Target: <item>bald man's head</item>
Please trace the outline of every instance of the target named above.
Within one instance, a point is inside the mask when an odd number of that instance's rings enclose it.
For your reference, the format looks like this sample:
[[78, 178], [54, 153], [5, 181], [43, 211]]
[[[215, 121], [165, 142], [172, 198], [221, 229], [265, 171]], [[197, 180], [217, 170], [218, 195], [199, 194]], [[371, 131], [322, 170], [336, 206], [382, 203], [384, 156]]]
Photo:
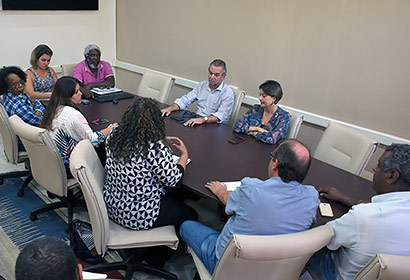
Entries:
[[279, 177], [285, 182], [296, 181], [300, 183], [304, 180], [307, 174], [310, 167], [311, 161], [311, 157], [309, 149], [302, 143], [297, 140], [293, 139], [291, 140], [287, 140], [278, 146], [276, 150], [271, 153], [272, 160], [276, 161], [277, 159], [278, 163], [277, 168]]

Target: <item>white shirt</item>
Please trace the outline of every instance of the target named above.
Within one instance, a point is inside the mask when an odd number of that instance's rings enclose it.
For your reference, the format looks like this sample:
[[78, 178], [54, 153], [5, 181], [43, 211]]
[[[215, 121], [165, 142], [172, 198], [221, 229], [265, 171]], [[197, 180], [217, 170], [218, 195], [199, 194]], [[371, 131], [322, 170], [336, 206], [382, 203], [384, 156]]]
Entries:
[[71, 153], [78, 142], [84, 139], [89, 139], [94, 146], [97, 146], [105, 140], [104, 134], [100, 131], [93, 132], [84, 116], [76, 109], [70, 106], [60, 106], [57, 110], [56, 114], [52, 122], [52, 129], [50, 132], [51, 136], [55, 142], [57, 147], [59, 150], [65, 164], [68, 164]]
[[208, 116], [212, 115], [218, 118], [220, 123], [225, 123], [229, 120], [234, 104], [234, 95], [233, 91], [224, 81], [220, 84], [218, 88], [212, 91], [209, 87], [209, 81], [203, 81], [196, 87], [191, 91], [187, 94], [175, 100], [175, 102], [179, 107], [180, 109], [184, 109], [195, 101], [198, 100], [197, 107], [197, 114], [201, 116]]
[[371, 203], [356, 205], [346, 214], [340, 218], [330, 222], [329, 223], [335, 231], [335, 235], [327, 247], [331, 250], [338, 250], [332, 253], [338, 279], [352, 279], [361, 268], [377, 253], [381, 253], [410, 256], [410, 191], [403, 192], [392, 192], [374, 196]]

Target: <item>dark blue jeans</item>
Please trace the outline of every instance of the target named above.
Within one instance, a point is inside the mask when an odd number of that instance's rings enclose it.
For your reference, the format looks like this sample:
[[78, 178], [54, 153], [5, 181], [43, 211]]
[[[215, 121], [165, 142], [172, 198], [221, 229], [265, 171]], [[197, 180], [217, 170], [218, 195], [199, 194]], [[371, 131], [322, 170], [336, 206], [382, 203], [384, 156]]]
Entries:
[[314, 254], [310, 259], [306, 265], [310, 268], [318, 275], [321, 280], [335, 280], [337, 279], [335, 269], [335, 265], [331, 256], [331, 251], [325, 247], [324, 248]]

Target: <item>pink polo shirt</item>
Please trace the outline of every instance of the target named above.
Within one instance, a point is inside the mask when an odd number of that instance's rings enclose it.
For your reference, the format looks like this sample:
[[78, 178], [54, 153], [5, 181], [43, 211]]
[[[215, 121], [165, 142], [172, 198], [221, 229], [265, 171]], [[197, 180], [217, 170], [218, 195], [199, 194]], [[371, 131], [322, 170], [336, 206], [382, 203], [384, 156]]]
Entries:
[[98, 68], [97, 77], [94, 76], [85, 60], [83, 60], [83, 61], [76, 65], [73, 71], [73, 77], [79, 80], [82, 84], [82, 86], [84, 86], [90, 83], [104, 81], [107, 77], [112, 76], [113, 76], [113, 72], [111, 67], [109, 63], [101, 60]]

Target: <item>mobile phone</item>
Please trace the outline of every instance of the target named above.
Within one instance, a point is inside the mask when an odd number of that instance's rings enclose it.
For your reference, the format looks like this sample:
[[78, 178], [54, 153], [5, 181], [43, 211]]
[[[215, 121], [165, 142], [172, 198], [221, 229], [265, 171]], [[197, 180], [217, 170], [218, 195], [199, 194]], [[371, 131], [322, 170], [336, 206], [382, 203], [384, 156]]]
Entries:
[[86, 99], [82, 99], [81, 102], [82, 103], [86, 105], [92, 104], [90, 103], [92, 102]]
[[238, 144], [246, 140], [244, 139], [246, 138], [239, 136], [233, 138], [227, 141], [230, 143], [233, 144]]
[[334, 215], [330, 204], [328, 203], [320, 203], [319, 208], [321, 215], [325, 217], [333, 217]]
[[97, 120], [93, 120], [92, 123], [96, 125], [100, 125], [105, 124], [110, 122], [106, 119], [95, 119]]

